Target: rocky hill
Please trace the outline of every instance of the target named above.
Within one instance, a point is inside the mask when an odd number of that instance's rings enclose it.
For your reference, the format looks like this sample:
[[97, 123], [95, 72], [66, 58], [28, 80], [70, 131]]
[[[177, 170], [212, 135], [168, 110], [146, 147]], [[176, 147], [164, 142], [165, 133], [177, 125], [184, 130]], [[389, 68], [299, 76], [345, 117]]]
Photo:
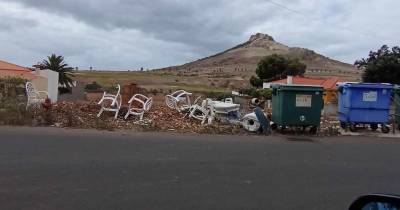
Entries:
[[237, 79], [241, 78], [245, 80], [255, 73], [255, 70], [258, 62], [264, 57], [273, 54], [278, 54], [283, 55], [289, 58], [296, 58], [307, 65], [306, 75], [312, 77], [319, 77], [340, 76], [343, 80], [356, 81], [360, 80], [361, 72], [352, 65], [331, 59], [308, 49], [295, 47], [289, 47], [276, 41], [270, 36], [266, 34], [258, 33], [251, 36], [249, 40], [230, 49], [202, 59], [179, 66], [175, 66], [161, 69], [163, 71], [173, 72], [182, 74], [199, 75], [207, 75], [210, 77], [217, 75], [225, 74]]

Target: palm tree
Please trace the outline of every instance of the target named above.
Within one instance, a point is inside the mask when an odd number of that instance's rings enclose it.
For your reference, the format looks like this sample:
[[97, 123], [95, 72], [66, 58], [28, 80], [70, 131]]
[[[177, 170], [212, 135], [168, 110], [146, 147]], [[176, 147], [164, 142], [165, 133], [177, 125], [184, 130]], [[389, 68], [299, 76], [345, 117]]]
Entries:
[[71, 86], [73, 81], [71, 77], [75, 77], [74, 76], [72, 72], [73, 68], [68, 66], [68, 64], [64, 62], [64, 57], [62, 56], [58, 56], [54, 54], [50, 55], [52, 56], [47, 56], [47, 60], [43, 60], [41, 63], [40, 68], [43, 69], [47, 69], [52, 70], [59, 73], [59, 83], [69, 89]]

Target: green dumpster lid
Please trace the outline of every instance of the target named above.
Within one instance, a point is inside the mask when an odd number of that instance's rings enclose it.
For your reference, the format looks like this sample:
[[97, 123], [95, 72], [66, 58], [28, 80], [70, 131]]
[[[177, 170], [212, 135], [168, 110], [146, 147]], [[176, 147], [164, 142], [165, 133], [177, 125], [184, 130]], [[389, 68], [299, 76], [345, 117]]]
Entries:
[[400, 94], [400, 85], [395, 85], [394, 88], [394, 92], [398, 94]]
[[312, 85], [303, 85], [293, 84], [285, 85], [278, 84], [270, 86], [275, 89], [285, 90], [302, 91], [322, 91], [324, 90], [322, 86]]

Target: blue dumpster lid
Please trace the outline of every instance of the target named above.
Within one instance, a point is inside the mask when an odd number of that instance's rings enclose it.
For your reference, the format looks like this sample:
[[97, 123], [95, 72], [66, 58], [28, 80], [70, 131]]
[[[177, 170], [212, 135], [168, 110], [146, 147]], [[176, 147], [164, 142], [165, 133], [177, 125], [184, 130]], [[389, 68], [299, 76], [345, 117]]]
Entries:
[[394, 87], [394, 85], [389, 83], [345, 83], [339, 86], [339, 87], [341, 86], [355, 88], [366, 88], [383, 89], [393, 89]]

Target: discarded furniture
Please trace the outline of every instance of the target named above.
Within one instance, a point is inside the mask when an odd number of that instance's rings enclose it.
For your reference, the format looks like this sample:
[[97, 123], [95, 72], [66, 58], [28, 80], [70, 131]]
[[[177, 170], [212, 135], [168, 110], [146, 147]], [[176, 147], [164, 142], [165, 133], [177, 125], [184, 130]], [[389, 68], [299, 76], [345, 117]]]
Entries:
[[218, 101], [210, 101], [210, 104], [213, 108], [216, 114], [217, 113], [227, 113], [235, 111], [238, 111], [240, 107], [240, 104], [236, 104], [224, 102]]
[[219, 101], [214, 101], [209, 98], [202, 101], [201, 105], [198, 103], [201, 97], [199, 97], [193, 102], [195, 103], [188, 108], [189, 112], [189, 118], [193, 118], [196, 119], [201, 120], [202, 124], [203, 124], [207, 121], [208, 124], [211, 124], [214, 119], [221, 121], [233, 123], [239, 123], [239, 109], [240, 105], [231, 103], [230, 103], [228, 99], [228, 103]]
[[119, 84], [117, 86], [117, 92], [114, 96], [114, 94], [110, 94], [105, 91], [104, 90], [103, 96], [99, 102], [98, 101], [98, 105], [101, 105], [101, 108], [97, 116], [98, 117], [100, 117], [104, 110], [105, 111], [115, 112], [115, 114], [114, 118], [116, 119], [118, 116], [119, 111], [121, 107], [122, 99], [120, 92], [121, 92], [121, 88]]
[[225, 103], [229, 103], [233, 104], [233, 99], [231, 98], [225, 98], [224, 101]]
[[255, 132], [259, 130], [261, 125], [257, 118], [255, 113], [253, 111], [252, 113], [246, 114], [242, 119], [242, 124], [243, 128], [251, 132]]
[[210, 109], [210, 113], [211, 117], [216, 119], [220, 121], [223, 121], [233, 123], [239, 123], [240, 113], [239, 114], [240, 104], [227, 103], [225, 102], [208, 100], [207, 104], [209, 109]]
[[390, 130], [387, 124], [389, 121], [389, 115], [392, 96], [394, 86], [390, 84], [372, 83], [345, 83], [339, 87], [339, 109], [338, 107], [339, 120], [342, 128], [346, 128], [350, 124], [350, 131], [355, 132], [357, 124], [369, 124], [372, 131], [373, 130], [377, 130], [380, 124], [382, 133], [388, 133]]
[[171, 94], [165, 96], [165, 101], [167, 106], [172, 109], [176, 109], [177, 111], [181, 112], [185, 110], [188, 110], [191, 106], [190, 96], [193, 94], [184, 90], [179, 90], [177, 91], [176, 91]]
[[255, 108], [254, 112], [261, 126], [261, 132], [264, 134], [271, 134], [271, 131], [270, 122], [266, 116], [265, 115], [262, 109], [259, 106]]
[[139, 120], [142, 121], [143, 119], [144, 113], [150, 110], [151, 107], [153, 102], [153, 99], [150, 97], [145, 96], [141, 94], [136, 94], [128, 101], [129, 105], [128, 110], [125, 116], [125, 119], [127, 119], [129, 115], [133, 114], [131, 115], [139, 116]]
[[190, 112], [189, 114], [189, 118], [193, 118], [201, 121], [201, 124], [204, 124], [206, 121], [207, 119], [208, 123], [209, 124], [210, 124], [212, 119], [210, 117], [210, 109], [207, 108], [207, 101], [205, 100], [204, 99], [201, 105], [198, 105], [197, 103], [191, 106]]
[[27, 82], [26, 85], [27, 102], [26, 109], [27, 109], [32, 106], [33, 106], [36, 108], [40, 107], [41, 104], [45, 102], [45, 100], [49, 97], [48, 92], [44, 91], [37, 91], [35, 87], [32, 82]]
[[185, 117], [189, 115], [196, 106], [194, 105], [200, 105], [199, 103], [202, 97], [200, 96], [198, 96], [191, 105], [188, 109], [186, 115], [185, 113]]

